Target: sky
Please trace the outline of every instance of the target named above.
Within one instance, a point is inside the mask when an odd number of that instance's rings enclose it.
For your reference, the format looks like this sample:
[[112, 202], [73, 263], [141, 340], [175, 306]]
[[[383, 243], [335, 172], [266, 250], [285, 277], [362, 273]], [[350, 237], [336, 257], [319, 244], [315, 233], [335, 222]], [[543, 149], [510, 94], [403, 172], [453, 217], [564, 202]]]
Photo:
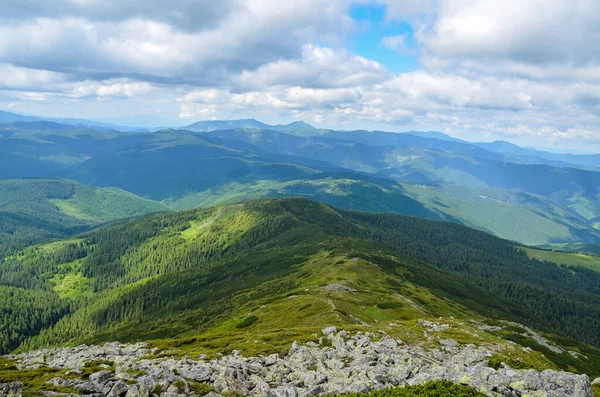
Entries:
[[224, 0], [1, 0], [0, 31], [0, 109], [47, 117], [72, 117], [96, 119], [138, 126], [183, 126], [199, 120], [253, 118], [269, 123], [285, 123], [302, 120], [321, 128], [440, 131], [459, 138], [477, 141], [507, 140], [521, 145], [559, 150], [600, 151], [600, 1], [594, 0]]

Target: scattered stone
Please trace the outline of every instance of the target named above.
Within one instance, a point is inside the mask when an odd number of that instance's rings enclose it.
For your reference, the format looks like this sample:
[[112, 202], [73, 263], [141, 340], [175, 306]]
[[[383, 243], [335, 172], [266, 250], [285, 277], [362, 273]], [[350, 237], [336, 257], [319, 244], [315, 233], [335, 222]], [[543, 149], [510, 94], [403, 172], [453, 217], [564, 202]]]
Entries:
[[446, 330], [452, 327], [448, 324], [441, 324], [437, 322], [431, 321], [424, 319], [418, 319], [418, 324], [424, 327], [430, 332], [437, 332]]
[[[451, 339], [438, 339], [439, 347], [427, 350], [421, 346], [405, 343], [390, 337], [385, 333], [349, 333], [332, 326], [322, 330], [322, 334], [332, 343], [327, 347], [322, 342], [295, 343], [286, 356], [273, 355], [257, 357], [244, 357], [240, 352], [206, 361], [204, 356], [197, 359], [147, 358], [151, 352], [144, 344], [130, 345], [111, 343], [100, 346], [81, 346], [73, 348], [47, 349], [11, 356], [19, 368], [35, 368], [43, 356], [45, 365], [80, 375], [84, 364], [102, 360], [114, 363], [114, 371], [104, 370], [90, 375], [89, 380], [56, 377], [50, 380], [48, 386], [71, 387], [80, 394], [96, 397], [180, 397], [192, 394], [188, 381], [206, 384], [214, 389], [207, 397], [219, 397], [223, 394], [233, 394], [257, 397], [306, 397], [366, 392], [393, 386], [415, 385], [441, 379], [466, 384], [492, 397], [525, 396], [566, 397], [592, 397], [592, 384], [587, 376], [555, 371], [516, 370], [506, 366], [497, 370], [488, 367], [488, 358], [495, 353], [483, 346], [462, 345]], [[18, 397], [23, 393], [22, 384], [17, 382], [10, 384], [0, 384], [0, 397]], [[419, 324], [430, 332], [448, 329], [449, 325], [422, 319]], [[600, 383], [600, 379], [595, 379], [594, 384]]]

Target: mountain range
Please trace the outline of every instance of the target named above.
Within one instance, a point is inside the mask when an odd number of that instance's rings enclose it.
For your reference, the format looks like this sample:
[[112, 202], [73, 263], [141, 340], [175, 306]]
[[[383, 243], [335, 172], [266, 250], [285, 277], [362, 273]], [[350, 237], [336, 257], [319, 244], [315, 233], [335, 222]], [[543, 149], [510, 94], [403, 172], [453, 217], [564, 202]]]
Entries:
[[[336, 131], [316, 128], [302, 122], [273, 126], [253, 120], [207, 121], [170, 129], [126, 129], [79, 120], [51, 120], [0, 112], [0, 353], [115, 341], [147, 343], [149, 350], [185, 361], [200, 354], [215, 357], [285, 355], [300, 343], [311, 344], [322, 330], [335, 326], [346, 331], [396, 338], [435, 357], [438, 346], [486, 346], [481, 364], [493, 369], [560, 370], [600, 377], [600, 257], [600, 172], [595, 155], [561, 155], [523, 148], [504, 142], [472, 143], [435, 132]], [[53, 385], [52, 392], [73, 393], [71, 373], [32, 362], [51, 351], [40, 350], [0, 359], [0, 394], [5, 383], [36, 393]], [[114, 362], [86, 362], [79, 374], [82, 391], [91, 376], [114, 367]], [[23, 368], [21, 357], [31, 361]]]
[[178, 210], [261, 197], [302, 196], [343, 208], [377, 212], [390, 212], [461, 223], [493, 233], [501, 237], [529, 244], [595, 243], [600, 237], [597, 227], [600, 216], [598, 193], [600, 173], [594, 170], [593, 155], [558, 155], [505, 145], [470, 143], [451, 138], [439, 133], [397, 133], [358, 131], [337, 131], [317, 129], [303, 122], [272, 126], [253, 120], [213, 121], [197, 123], [179, 128], [154, 131], [123, 132], [37, 119], [0, 124], [0, 178], [64, 178], [97, 187], [115, 187]]

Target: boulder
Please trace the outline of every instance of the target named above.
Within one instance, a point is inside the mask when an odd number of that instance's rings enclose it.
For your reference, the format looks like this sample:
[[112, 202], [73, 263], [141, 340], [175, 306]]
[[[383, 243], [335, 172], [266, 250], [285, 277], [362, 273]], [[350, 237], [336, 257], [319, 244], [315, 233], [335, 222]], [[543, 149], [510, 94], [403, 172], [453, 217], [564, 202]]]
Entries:
[[335, 326], [331, 326], [323, 329], [322, 332], [325, 336], [329, 336], [328, 335], [337, 333], [337, 329]]
[[108, 397], [124, 397], [128, 391], [129, 387], [124, 381], [120, 380], [113, 385], [113, 386], [107, 396]]
[[8, 397], [22, 397], [23, 391], [23, 383], [19, 381], [18, 381], [11, 383], [8, 388]]
[[112, 377], [112, 375], [111, 371], [105, 370], [91, 374], [89, 377], [89, 381], [92, 383], [99, 384], [103, 384], [107, 381]]

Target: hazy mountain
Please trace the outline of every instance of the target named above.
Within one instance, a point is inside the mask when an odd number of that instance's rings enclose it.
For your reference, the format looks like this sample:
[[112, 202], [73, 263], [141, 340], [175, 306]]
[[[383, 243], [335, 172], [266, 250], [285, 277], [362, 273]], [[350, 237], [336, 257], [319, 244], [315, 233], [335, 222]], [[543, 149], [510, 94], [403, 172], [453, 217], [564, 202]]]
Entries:
[[[101, 187], [118, 187], [143, 197], [164, 202], [176, 210], [263, 197], [302, 196], [340, 207], [367, 211], [388, 212], [461, 222], [506, 238], [533, 244], [568, 242], [597, 242], [599, 237], [594, 225], [600, 211], [593, 187], [599, 174], [587, 171], [517, 164], [503, 161], [503, 156], [471, 145], [403, 134], [354, 132], [364, 142], [366, 136], [384, 136], [386, 143], [401, 142], [409, 146], [373, 145], [329, 136], [302, 136], [255, 128], [197, 133], [186, 131], [165, 130], [152, 133], [125, 133], [90, 129], [44, 121], [4, 124], [0, 131], [0, 177], [9, 178], [35, 177], [62, 177]], [[494, 161], [455, 152], [483, 153]]]
[[9, 123], [21, 121], [32, 121], [37, 120], [37, 118], [32, 116], [21, 115], [19, 114], [3, 111], [0, 110], [0, 123]]

